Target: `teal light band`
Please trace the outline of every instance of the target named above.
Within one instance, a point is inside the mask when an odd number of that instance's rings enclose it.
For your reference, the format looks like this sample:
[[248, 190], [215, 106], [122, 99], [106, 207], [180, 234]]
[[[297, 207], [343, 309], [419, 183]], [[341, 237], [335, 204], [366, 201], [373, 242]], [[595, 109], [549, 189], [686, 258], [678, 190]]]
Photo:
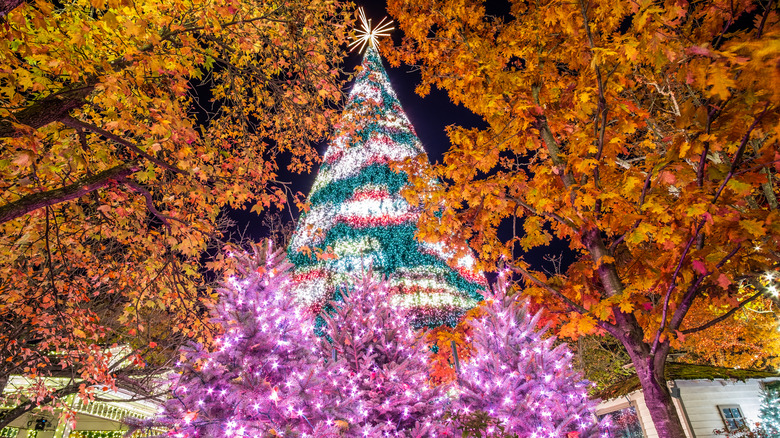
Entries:
[[[341, 222], [330, 229], [323, 243], [317, 246], [323, 250], [329, 246], [333, 247], [338, 241], [363, 237], [368, 237], [374, 239], [378, 242], [382, 252], [382, 256], [379, 260], [379, 266], [372, 267], [390, 277], [397, 271], [402, 268], [430, 267], [444, 271], [443, 280], [453, 287], [462, 291], [467, 296], [481, 302], [483, 296], [478, 292], [483, 288], [480, 284], [468, 281], [452, 268], [437, 257], [419, 251], [417, 241], [415, 237], [416, 226], [410, 224], [382, 227], [354, 228]], [[313, 255], [306, 255], [299, 252], [291, 251], [288, 255], [289, 260], [299, 268], [311, 267], [324, 264]], [[335, 261], [328, 260], [325, 265], [332, 265]]]
[[337, 180], [323, 187], [310, 195], [309, 201], [313, 207], [330, 201], [335, 204], [343, 202], [350, 198], [355, 192], [360, 187], [373, 184], [386, 186], [388, 191], [392, 194], [398, 193], [403, 186], [407, 184], [408, 178], [405, 173], [397, 173], [392, 171], [389, 165], [385, 164], [373, 164], [364, 168], [359, 174], [352, 177]]

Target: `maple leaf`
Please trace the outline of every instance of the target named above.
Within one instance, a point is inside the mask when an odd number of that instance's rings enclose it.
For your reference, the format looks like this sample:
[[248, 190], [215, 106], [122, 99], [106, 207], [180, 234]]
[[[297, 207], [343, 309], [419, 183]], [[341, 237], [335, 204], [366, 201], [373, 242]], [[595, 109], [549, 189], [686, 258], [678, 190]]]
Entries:
[[732, 282], [726, 275], [721, 273], [718, 277], [717, 281], [720, 287], [724, 289], [728, 289]]
[[707, 266], [703, 262], [698, 260], [694, 260], [691, 264], [696, 271], [705, 276], [708, 272]]

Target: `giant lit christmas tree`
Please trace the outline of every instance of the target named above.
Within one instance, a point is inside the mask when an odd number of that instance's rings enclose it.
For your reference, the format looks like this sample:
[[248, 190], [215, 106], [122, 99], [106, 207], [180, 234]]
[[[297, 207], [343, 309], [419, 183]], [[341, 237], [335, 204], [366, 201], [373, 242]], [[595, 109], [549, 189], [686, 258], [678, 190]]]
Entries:
[[447, 324], [454, 325], [462, 314], [482, 299], [481, 292], [485, 284], [472, 256], [456, 256], [457, 252], [443, 244], [420, 243], [415, 237], [416, 223], [420, 213], [401, 196], [401, 190], [407, 183], [407, 174], [393, 170], [393, 165], [426, 153], [393, 90], [376, 49], [371, 45], [365, 53], [361, 69], [355, 81], [334, 138], [324, 156], [323, 161], [308, 198], [310, 210], [302, 217], [291, 243], [288, 255], [295, 268], [298, 299], [318, 314], [330, 300], [349, 288], [353, 277], [368, 269], [377, 271], [389, 281], [394, 305], [410, 311], [411, 324], [416, 327]]

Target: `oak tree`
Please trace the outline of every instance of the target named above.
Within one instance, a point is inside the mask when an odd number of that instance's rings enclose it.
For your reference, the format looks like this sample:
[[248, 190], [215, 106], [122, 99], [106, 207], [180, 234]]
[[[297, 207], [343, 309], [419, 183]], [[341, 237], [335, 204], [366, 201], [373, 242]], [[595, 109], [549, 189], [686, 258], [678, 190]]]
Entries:
[[[452, 145], [442, 163], [413, 179], [430, 209], [421, 226], [422, 238], [453, 233], [468, 239], [486, 265], [503, 262], [525, 281], [525, 292], [562, 322], [559, 333], [571, 336], [606, 331], [625, 347], [638, 374], [655, 427], [661, 437], [685, 436], [663, 375], [668, 353], [686, 337], [726, 320], [745, 307], [767, 305], [780, 259], [777, 176], [780, 166], [778, 146], [780, 25], [776, 2], [747, 0], [695, 2], [681, 1], [512, 1], [500, 16], [490, 16], [481, 2], [472, 0], [389, 1], [388, 9], [405, 35], [393, 58], [419, 67], [423, 78], [417, 90], [423, 94], [433, 86], [446, 90], [451, 100], [485, 118], [487, 129], [448, 128]], [[548, 274], [531, 266], [522, 251], [565, 241], [579, 258], [561, 274]], [[714, 306], [706, 322], [689, 320], [689, 312], [702, 302]], [[441, 191], [428, 183], [433, 176], [448, 184]], [[500, 227], [512, 235], [501, 239]]]

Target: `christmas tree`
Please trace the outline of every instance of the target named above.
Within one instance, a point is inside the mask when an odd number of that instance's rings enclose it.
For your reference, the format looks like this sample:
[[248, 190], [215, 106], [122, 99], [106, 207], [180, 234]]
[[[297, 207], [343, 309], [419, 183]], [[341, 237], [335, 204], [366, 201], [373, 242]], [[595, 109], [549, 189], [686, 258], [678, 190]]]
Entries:
[[331, 384], [330, 392], [338, 393], [345, 416], [346, 436], [364, 437], [395, 436], [444, 436], [446, 427], [443, 421], [445, 409], [450, 403], [450, 399], [445, 393], [447, 386], [430, 386], [429, 349], [422, 334], [411, 327], [404, 313], [390, 304], [388, 286], [383, 282], [378, 282], [367, 273], [360, 281], [356, 281], [340, 303], [334, 303], [335, 310], [326, 317], [325, 334], [320, 343], [323, 356], [331, 358], [326, 368]]
[[308, 198], [310, 210], [303, 215], [292, 239], [288, 255], [295, 268], [294, 281], [298, 298], [316, 314], [341, 292], [349, 289], [354, 274], [370, 268], [387, 278], [394, 306], [406, 310], [413, 327], [455, 325], [462, 314], [482, 299], [481, 292], [485, 287], [484, 277], [475, 267], [475, 259], [470, 255], [464, 256], [441, 243], [435, 244], [419, 242], [415, 237], [416, 223], [420, 213], [401, 196], [401, 190], [407, 183], [407, 174], [393, 170], [393, 164], [419, 156], [425, 153], [392, 88], [378, 53], [373, 46], [369, 46], [349, 97], [333, 140], [323, 157], [323, 161]]
[[324, 388], [325, 383], [321, 357], [313, 353], [316, 348], [311, 316], [297, 306], [289, 291], [289, 263], [284, 262], [284, 253], [271, 251], [270, 243], [254, 247], [252, 254], [234, 255], [239, 275], [229, 280], [219, 292], [220, 298], [214, 320], [224, 331], [215, 351], [207, 351], [200, 345], [194, 345], [187, 351], [176, 376], [172, 379], [171, 398], [164, 406], [161, 416], [148, 425], [170, 427], [169, 436], [179, 437], [327, 436], [337, 430], [333, 420], [338, 415], [336, 402]]
[[596, 403], [588, 399], [586, 381], [570, 367], [572, 355], [565, 343], [554, 347], [555, 337], [544, 337], [545, 329], [536, 328], [540, 314], [530, 315], [525, 304], [506, 294], [507, 288], [502, 274], [494, 290], [494, 296], [487, 300], [481, 317], [472, 321], [474, 350], [472, 360], [464, 365], [459, 379], [461, 394], [455, 405], [460, 428], [484, 414], [497, 421], [488, 425], [487, 429], [500, 428], [505, 433], [525, 437], [597, 436], [606, 425], [599, 425], [593, 413]]

